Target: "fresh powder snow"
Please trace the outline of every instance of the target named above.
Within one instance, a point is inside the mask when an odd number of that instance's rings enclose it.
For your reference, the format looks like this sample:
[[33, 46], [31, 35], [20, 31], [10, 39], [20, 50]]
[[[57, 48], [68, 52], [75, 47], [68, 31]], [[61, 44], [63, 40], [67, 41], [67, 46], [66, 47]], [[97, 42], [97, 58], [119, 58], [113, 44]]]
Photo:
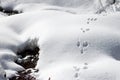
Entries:
[[120, 21], [120, 13], [119, 15], [120, 7], [120, 0], [5, 0], [1, 0], [1, 5], [6, 11], [13, 10], [21, 11], [22, 13], [18, 14], [6, 15], [8, 14], [0, 11], [0, 80], [9, 80], [10, 77], [17, 75], [17, 72], [24, 69], [21, 65], [16, 64], [14, 60], [18, 57], [16, 51], [20, 45], [30, 38], [30, 39], [39, 38], [38, 44], [40, 48], [39, 54], [39, 59], [37, 63], [36, 69], [39, 69], [39, 72], [31, 74], [38, 80], [120, 80], [120, 25], [119, 27]]

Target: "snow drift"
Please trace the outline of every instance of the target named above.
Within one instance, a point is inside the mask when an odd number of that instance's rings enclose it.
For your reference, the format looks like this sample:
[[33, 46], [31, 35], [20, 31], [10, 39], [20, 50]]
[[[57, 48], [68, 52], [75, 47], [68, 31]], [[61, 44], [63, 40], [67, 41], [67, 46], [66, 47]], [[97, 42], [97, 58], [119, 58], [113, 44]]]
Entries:
[[[47, 79], [54, 80], [119, 80], [120, 78], [120, 53], [119, 55], [120, 49], [120, 33], [119, 28], [120, 20], [120, 16], [119, 12], [112, 13], [94, 14], [74, 14], [70, 12], [70, 11], [74, 9], [69, 8], [69, 11], [68, 11], [67, 11], [69, 6], [71, 7], [82, 7], [79, 9], [84, 9], [84, 10], [88, 9], [86, 7], [90, 8], [94, 4], [98, 6], [99, 3], [95, 0], [90, 1], [86, 0], [79, 2], [81, 0], [75, 0], [75, 3], [72, 3], [72, 1], [62, 0], [64, 1], [59, 1], [55, 0], [56, 4], [54, 5], [54, 0], [46, 0], [42, 1], [43, 0], [37, 2], [45, 3], [49, 3], [47, 4], [31, 3], [26, 2], [23, 5], [22, 1], [18, 3], [22, 3], [19, 5], [15, 5], [12, 3], [13, 8], [19, 10], [23, 10], [23, 13], [16, 15], [9, 16], [5, 16], [0, 18], [0, 58], [1, 68], [0, 79], [5, 80], [5, 71], [6, 73], [7, 78], [8, 78], [16, 73], [17, 70], [21, 70], [24, 69], [20, 66], [14, 63], [14, 59], [16, 58], [16, 54], [15, 52], [18, 46], [22, 44], [29, 38], [39, 38], [39, 42], [40, 52], [39, 60], [36, 67], [41, 71], [37, 72], [39, 73], [33, 74], [38, 80], [49, 80]], [[106, 3], [102, 6], [107, 5], [106, 0], [103, 1]], [[93, 8], [89, 9], [94, 12]], [[67, 5], [69, 4], [67, 2], [71, 3], [71, 5]], [[53, 4], [54, 6], [50, 5], [47, 5], [49, 4]], [[79, 4], [75, 6], [76, 3], [79, 3]], [[3, 7], [5, 7], [10, 5], [6, 5]], [[108, 8], [105, 8], [105, 12], [106, 10]], [[115, 5], [111, 5], [109, 6], [113, 6]]]
[[120, 0], [4, 0], [6, 1], [1, 0], [1, 6], [7, 9], [12, 9], [16, 6], [20, 4], [21, 4], [25, 3], [23, 4], [34, 3], [45, 4], [52, 5], [56, 6], [69, 8], [71, 9], [75, 9], [75, 11], [80, 12], [78, 13], [85, 12], [83, 13], [91, 12], [91, 11], [95, 13], [99, 13], [109, 11], [120, 11], [120, 3], [119, 5]]

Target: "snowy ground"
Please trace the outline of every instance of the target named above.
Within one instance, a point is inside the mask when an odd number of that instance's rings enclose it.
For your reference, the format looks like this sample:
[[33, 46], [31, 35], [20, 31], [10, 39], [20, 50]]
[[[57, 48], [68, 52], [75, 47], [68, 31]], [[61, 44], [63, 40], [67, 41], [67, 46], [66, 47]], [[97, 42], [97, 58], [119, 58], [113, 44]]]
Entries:
[[[1, 63], [0, 72], [0, 80], [5, 80], [5, 72], [8, 78], [9, 77], [15, 74], [17, 70], [21, 70], [24, 69], [20, 66], [14, 63], [14, 59], [16, 58], [16, 54], [14, 53], [18, 46], [23, 43], [29, 38], [39, 38], [40, 54], [38, 63], [36, 67], [36, 68], [40, 69], [38, 73], [33, 74], [37, 79], [38, 80], [49, 80], [47, 79], [54, 80], [120, 80], [120, 29], [119, 25], [120, 25], [119, 3], [116, 3], [116, 5], [110, 5], [103, 9], [104, 8], [93, 8], [95, 5], [100, 6], [98, 2], [95, 2], [98, 0], [92, 0], [91, 2], [88, 0], [83, 1], [80, 3], [85, 3], [85, 5], [80, 6], [76, 8], [70, 7], [69, 9], [69, 6], [65, 7], [61, 7], [62, 5], [61, 5], [64, 0], [62, 0], [60, 5], [52, 5], [36, 3], [26, 3], [18, 5], [18, 4], [10, 4], [9, 8], [12, 5], [13, 9], [23, 11], [23, 13], [15, 15], [9, 16], [4, 15], [6, 14], [0, 13], [0, 65]], [[49, 0], [46, 3], [52, 4], [53, 3]], [[93, 14], [100, 11], [101, 14]], [[104, 3], [104, 5], [107, 5], [107, 3]], [[8, 7], [8, 4], [7, 5], [3, 4]], [[103, 12], [102, 14], [101, 12], [102, 10]], [[63, 5], [65, 6], [68, 4]], [[102, 0], [105, 1], [107, 0]], [[50, 1], [51, 3], [48, 2]], [[61, 2], [56, 2], [59, 3]]]

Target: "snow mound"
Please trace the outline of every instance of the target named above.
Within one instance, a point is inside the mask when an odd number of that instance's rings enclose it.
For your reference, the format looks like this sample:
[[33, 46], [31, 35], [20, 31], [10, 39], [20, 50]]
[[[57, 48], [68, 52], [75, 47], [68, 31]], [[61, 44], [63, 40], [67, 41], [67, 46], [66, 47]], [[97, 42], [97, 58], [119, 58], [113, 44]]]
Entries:
[[[119, 69], [120, 65], [119, 60], [120, 60], [119, 49], [120, 40], [119, 29], [119, 13], [113, 14], [89, 15], [77, 15], [65, 12], [63, 12], [52, 10], [40, 10], [42, 11], [28, 12], [12, 17], [8, 17], [8, 19], [7, 20], [3, 20], [2, 23], [6, 23], [10, 22], [9, 26], [13, 25], [17, 25], [17, 23], [18, 23], [22, 24], [17, 26], [12, 27], [15, 31], [19, 29], [18, 33], [21, 39], [25, 40], [29, 38], [39, 37], [39, 44], [41, 49], [40, 54], [40, 59], [36, 68], [39, 68], [40, 70], [38, 79], [46, 80], [46, 79], [50, 78], [53, 80], [59, 80], [63, 79], [68, 80], [80, 79], [87, 80], [106, 80], [104, 79], [113, 80], [119, 80]], [[25, 21], [26, 19], [28, 23], [23, 22]], [[11, 23], [10, 20], [14, 20]], [[18, 27], [18, 26], [22, 26], [23, 27]], [[94, 73], [92, 72], [95, 71]]]
[[[117, 1], [113, 0], [73, 0], [75, 1], [71, 0], [7, 0], [5, 1], [1, 1], [1, 6], [5, 8], [6, 9], [11, 9], [9, 10], [13, 9], [20, 4], [27, 4], [31, 3], [34, 4], [32, 3], [37, 4], [35, 3], [44, 4], [51, 5], [60, 7], [69, 8], [69, 9], [74, 11], [75, 13], [77, 10], [77, 13], [86, 13], [90, 12], [95, 13], [110, 12], [113, 12], [120, 11], [120, 0], [115, 0]], [[29, 6], [31, 7], [30, 4]]]
[[[18, 70], [22, 70], [23, 68], [15, 63], [14, 61], [16, 57], [15, 51], [16, 52], [18, 46], [22, 44], [29, 38], [39, 38], [40, 53], [39, 60], [36, 67], [40, 70], [37, 74], [35, 74], [37, 79], [40, 80], [49, 80], [47, 79], [54, 80], [119, 80], [120, 78], [120, 53], [119, 55], [120, 49], [120, 30], [119, 32], [120, 26], [119, 28], [120, 20], [120, 16], [119, 12], [114, 13], [96, 14], [75, 14], [71, 12], [71, 8], [68, 9], [69, 5], [68, 6], [67, 2], [73, 3], [70, 1], [63, 2], [66, 0], [58, 2], [55, 3], [59, 3], [54, 6], [46, 4], [26, 3], [14, 6], [14, 9], [23, 10], [23, 13], [6, 17], [0, 18], [0, 58], [1, 67], [0, 78], [4, 80], [5, 71], [7, 75], [7, 78], [14, 75]], [[93, 6], [97, 4], [101, 4], [96, 2], [96, 0], [89, 1], [87, 0], [81, 1], [83, 0], [79, 0], [81, 4], [81, 5], [79, 4], [81, 8], [86, 10], [86, 7], [90, 8], [90, 10], [94, 11]], [[105, 12], [109, 8], [103, 6], [108, 6], [113, 8], [116, 6], [112, 5], [108, 5], [107, 3], [111, 4], [111, 2], [106, 2], [106, 0], [104, 0], [104, 4], [100, 10]], [[50, 0], [50, 4], [54, 4], [54, 1]], [[72, 9], [74, 7], [78, 7], [78, 6], [71, 5]], [[47, 0], [45, 3], [49, 3]], [[75, 3], [78, 3], [77, 0], [76, 1]], [[82, 5], [82, 3], [86, 3], [84, 4]], [[100, 7], [102, 6], [96, 5]], [[117, 9], [113, 9], [114, 11]], [[41, 2], [42, 3], [45, 1]], [[61, 5], [62, 7], [59, 6]]]

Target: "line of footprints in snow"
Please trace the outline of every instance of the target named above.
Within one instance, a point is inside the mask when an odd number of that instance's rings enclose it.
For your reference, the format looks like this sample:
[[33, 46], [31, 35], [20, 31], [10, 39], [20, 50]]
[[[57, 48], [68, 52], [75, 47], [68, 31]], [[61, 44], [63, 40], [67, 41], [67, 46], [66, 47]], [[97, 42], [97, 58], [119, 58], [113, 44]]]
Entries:
[[[88, 69], [88, 63], [84, 63], [84, 66], [83, 67], [73, 66], [73, 67], [75, 71], [74, 78], [77, 80], [81, 79], [80, 78], [80, 70], [84, 70]], [[82, 41], [78, 40], [77, 45], [77, 46], [80, 50], [81, 54], [85, 53], [83, 52], [86, 51], [88, 46], [89, 46], [89, 42], [87, 41]], [[91, 30], [89, 29], [91, 28], [88, 28], [85, 27], [80, 29], [84, 35], [86, 33]], [[98, 19], [96, 18], [88, 18], [86, 23], [89, 25], [92, 21], [96, 21]]]
[[[77, 47], [80, 49], [80, 53], [83, 54], [85, 50], [86, 52], [87, 48], [89, 45], [88, 41], [83, 41], [83, 42], [79, 40], [77, 42]], [[86, 24], [88, 24], [88, 26], [91, 22], [96, 21], [97, 21], [97, 18], [88, 18]], [[82, 32], [82, 33], [86, 33], [91, 30], [90, 29], [90, 28], [85, 27], [80, 29]]]
[[77, 80], [81, 79], [80, 78], [80, 70], [84, 70], [88, 69], [88, 63], [84, 63], [84, 66], [83, 67], [73, 66], [73, 68], [75, 71], [74, 78]]

